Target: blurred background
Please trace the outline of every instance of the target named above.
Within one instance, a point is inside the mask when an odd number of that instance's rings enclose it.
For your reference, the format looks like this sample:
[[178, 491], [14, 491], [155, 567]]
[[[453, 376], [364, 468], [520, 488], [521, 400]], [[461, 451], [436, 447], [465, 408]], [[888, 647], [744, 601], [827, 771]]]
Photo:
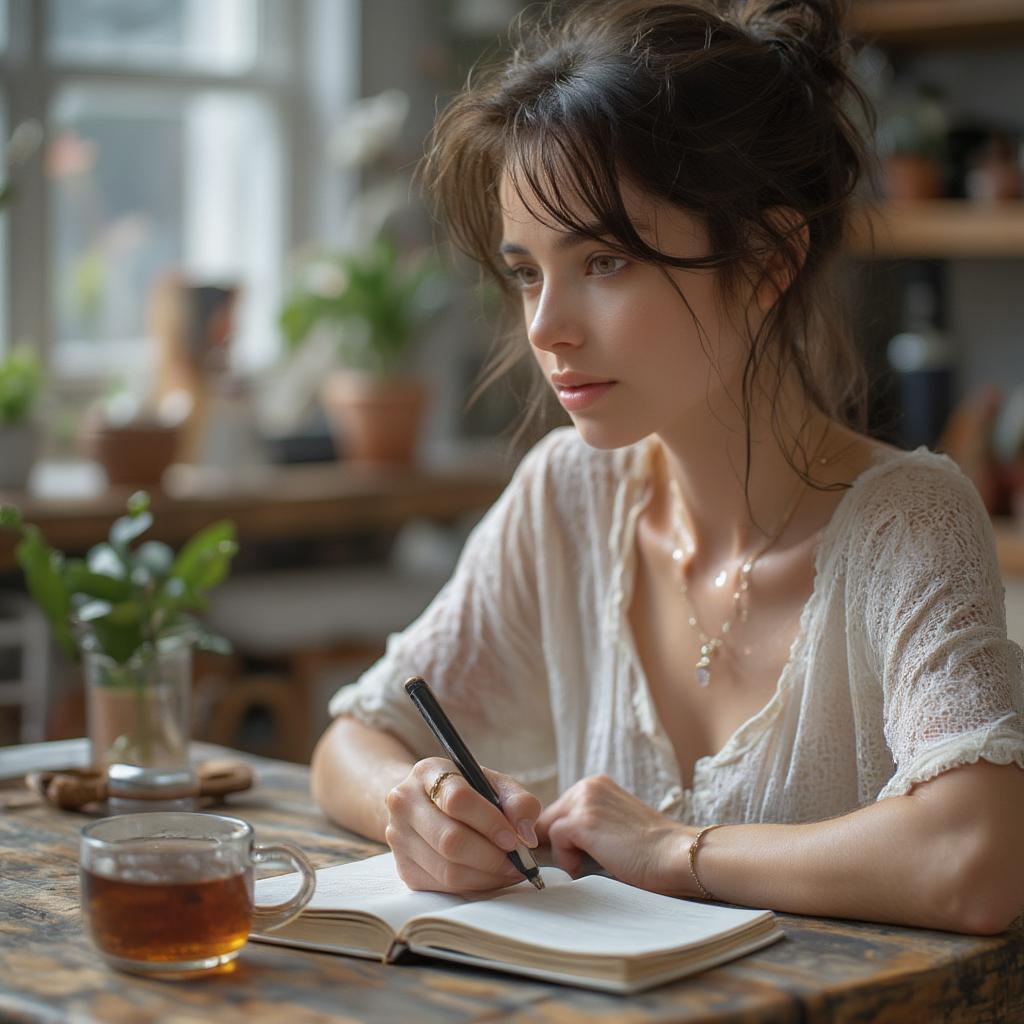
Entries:
[[[498, 327], [494, 297], [478, 287], [473, 272], [433, 246], [434, 231], [411, 178], [434, 115], [521, 8], [517, 0], [0, 0], [0, 133], [5, 139], [0, 195], [0, 501], [14, 503], [61, 551], [80, 556], [98, 544], [135, 489], [152, 494], [155, 537], [177, 546], [209, 521], [233, 519], [241, 546], [229, 580], [214, 593], [206, 619], [234, 645], [232, 655], [201, 654], [195, 665], [195, 735], [255, 752], [304, 761], [326, 721], [326, 699], [382, 652], [386, 636], [418, 615], [449, 573], [466, 534], [551, 416], [517, 436], [517, 395], [527, 383], [514, 375], [467, 409], [467, 400]], [[865, 187], [843, 266], [857, 328], [872, 375], [872, 431], [893, 443], [946, 450], [971, 475], [994, 518], [1013, 637], [1024, 636], [1024, 0], [853, 0], [850, 17], [861, 81], [879, 108], [875, 171]], [[84, 707], [78, 668], [53, 648], [16, 564], [14, 535], [0, 532], [0, 744], [83, 735]]]

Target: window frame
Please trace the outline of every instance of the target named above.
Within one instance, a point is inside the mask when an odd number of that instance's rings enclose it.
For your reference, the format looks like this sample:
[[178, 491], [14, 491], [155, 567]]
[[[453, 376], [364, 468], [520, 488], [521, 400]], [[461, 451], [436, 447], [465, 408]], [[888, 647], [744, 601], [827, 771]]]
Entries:
[[[273, 112], [280, 140], [281, 219], [280, 236], [289, 250], [316, 230], [318, 198], [323, 206], [324, 193], [346, 187], [345, 183], [327, 181], [339, 177], [320, 161], [310, 101], [320, 90], [313, 77], [320, 72], [306, 58], [332, 3], [331, 22], [337, 28], [339, 12], [358, 38], [358, 0], [291, 0], [287, 3], [258, 0], [259, 52], [254, 68], [237, 74], [190, 68], [115, 68], [51, 59], [46, 47], [48, 7], [46, 0], [8, 0], [7, 50], [0, 55], [0, 92], [6, 108], [6, 130], [30, 118], [45, 126], [54, 95], [66, 85], [152, 86], [186, 92], [208, 88], [257, 96]], [[0, 350], [25, 340], [34, 345], [50, 370], [50, 389], [54, 394], [97, 393], [105, 384], [118, 361], [118, 341], [111, 342], [92, 368], [62, 374], [55, 362], [55, 312], [52, 305], [51, 222], [52, 197], [43, 169], [45, 145], [17, 173], [17, 197], [5, 210], [4, 302], [4, 322], [0, 327]], [[347, 94], [331, 96], [335, 104], [354, 94], [359, 68], [352, 68], [342, 78]], [[280, 253], [282, 275], [288, 254]], [[358, 53], [349, 52], [348, 58], [358, 60]]]

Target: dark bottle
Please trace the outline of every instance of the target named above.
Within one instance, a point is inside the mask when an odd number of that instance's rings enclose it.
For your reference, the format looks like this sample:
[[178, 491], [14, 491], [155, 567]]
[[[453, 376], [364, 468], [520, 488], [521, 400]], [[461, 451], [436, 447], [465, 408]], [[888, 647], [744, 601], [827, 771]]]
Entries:
[[913, 448], [923, 445], [935, 447], [953, 409], [955, 376], [955, 351], [947, 336], [940, 327], [939, 284], [937, 273], [922, 265], [908, 281], [905, 294], [903, 330], [890, 340], [887, 351], [889, 362], [896, 375], [900, 410], [900, 441], [905, 447]]

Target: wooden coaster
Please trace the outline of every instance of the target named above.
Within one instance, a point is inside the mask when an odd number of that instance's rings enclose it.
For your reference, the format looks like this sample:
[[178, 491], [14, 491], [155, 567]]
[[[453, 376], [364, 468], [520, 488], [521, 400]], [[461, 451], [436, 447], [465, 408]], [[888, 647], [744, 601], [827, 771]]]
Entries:
[[[25, 777], [26, 787], [47, 802], [64, 810], [82, 810], [107, 799], [107, 778], [102, 772], [86, 769], [71, 768], [30, 773]], [[207, 804], [214, 803], [229, 793], [243, 791], [252, 787], [255, 781], [255, 774], [249, 766], [239, 762], [222, 760], [205, 762], [197, 766], [198, 796]]]

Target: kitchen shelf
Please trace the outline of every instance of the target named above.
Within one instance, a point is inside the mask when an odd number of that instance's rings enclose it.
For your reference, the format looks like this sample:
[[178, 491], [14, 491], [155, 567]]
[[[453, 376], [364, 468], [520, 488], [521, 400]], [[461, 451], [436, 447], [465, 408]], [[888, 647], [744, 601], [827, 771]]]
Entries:
[[864, 206], [853, 216], [847, 250], [859, 259], [891, 259], [1024, 258], [1024, 201], [982, 203], [963, 200], [936, 200], [898, 203], [884, 202]]
[[947, 46], [975, 45], [980, 43], [1003, 44], [1024, 39], [1024, 0], [855, 0], [849, 11], [847, 25], [853, 36], [887, 45], [911, 47], [940, 45]]

